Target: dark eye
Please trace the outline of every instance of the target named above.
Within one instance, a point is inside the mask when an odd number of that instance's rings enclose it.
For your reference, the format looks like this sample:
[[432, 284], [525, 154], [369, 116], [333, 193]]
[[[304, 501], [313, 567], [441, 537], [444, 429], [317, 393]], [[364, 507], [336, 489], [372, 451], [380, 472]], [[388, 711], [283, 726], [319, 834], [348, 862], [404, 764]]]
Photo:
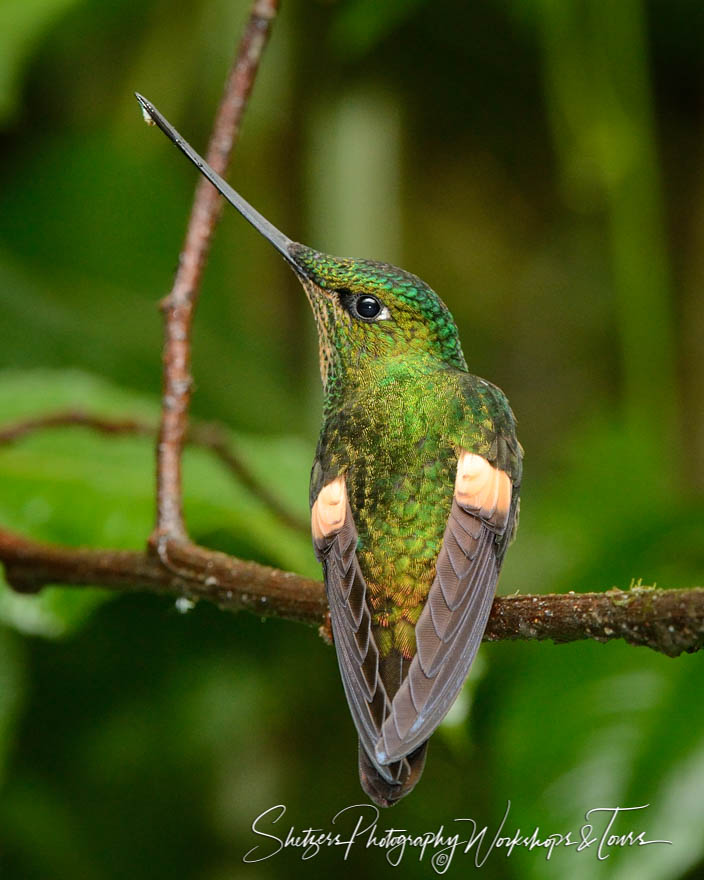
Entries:
[[372, 319], [378, 316], [381, 311], [381, 303], [374, 296], [368, 295], [361, 295], [356, 299], [355, 306], [356, 310], [360, 317], [367, 319]]

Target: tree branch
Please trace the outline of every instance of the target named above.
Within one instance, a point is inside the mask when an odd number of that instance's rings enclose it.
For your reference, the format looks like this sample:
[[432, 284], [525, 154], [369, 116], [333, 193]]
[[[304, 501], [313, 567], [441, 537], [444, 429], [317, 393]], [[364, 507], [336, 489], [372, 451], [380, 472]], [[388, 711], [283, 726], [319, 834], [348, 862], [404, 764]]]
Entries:
[[[172, 289], [163, 302], [165, 330], [162, 412], [157, 448], [157, 521], [149, 543], [167, 563], [166, 549], [176, 540], [188, 541], [182, 505], [181, 457], [186, 435], [192, 380], [190, 372], [191, 352], [191, 328], [203, 271], [213, 233], [221, 212], [222, 200], [214, 187], [203, 177], [198, 183], [184, 243]], [[238, 138], [242, 119], [274, 18], [278, 9], [278, 0], [255, 0], [239, 46], [234, 65], [227, 80], [205, 159], [221, 176], [226, 173], [232, 149]]]
[[[19, 592], [36, 592], [46, 585], [98, 586], [119, 591], [149, 590], [161, 594], [209, 600], [230, 611], [248, 610], [262, 617], [279, 617], [319, 626], [329, 641], [329, 626], [323, 584], [309, 579], [252, 562], [247, 562], [182, 541], [174, 541], [168, 546], [169, 568], [150, 554], [128, 551], [72, 549], [36, 542], [0, 529], [0, 560], [4, 561], [6, 580]], [[704, 648], [704, 588], [673, 590], [634, 587], [627, 591], [613, 590], [603, 593], [525, 595], [502, 596], [495, 599], [484, 640], [552, 640], [559, 643], [588, 639], [604, 642], [621, 638], [631, 644], [645, 646], [670, 656]]]
[[605, 592], [503, 596], [495, 599], [484, 640], [489, 641], [521, 639], [552, 640], [557, 643], [588, 639], [604, 642], [621, 638], [630, 644], [645, 646], [672, 657], [684, 652], [692, 653], [704, 648], [704, 588], [680, 589], [657, 589], [645, 586], [633, 586], [628, 590], [612, 589]]
[[209, 600], [230, 611], [248, 610], [261, 616], [272, 616], [318, 625], [325, 623], [327, 608], [323, 588], [319, 582], [252, 562], [247, 562], [184, 541], [173, 541], [168, 548], [169, 568], [157, 557], [145, 552], [102, 549], [67, 548], [30, 540], [0, 528], [0, 559], [4, 563], [6, 580], [14, 590], [24, 593], [35, 593], [47, 585], [96, 586], [122, 592], [147, 590], [162, 594]]

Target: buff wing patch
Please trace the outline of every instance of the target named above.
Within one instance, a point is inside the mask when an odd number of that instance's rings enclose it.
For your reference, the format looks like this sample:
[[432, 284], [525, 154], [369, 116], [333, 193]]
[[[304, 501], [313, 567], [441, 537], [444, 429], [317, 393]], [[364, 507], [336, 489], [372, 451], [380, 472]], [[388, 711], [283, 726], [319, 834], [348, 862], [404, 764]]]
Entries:
[[511, 508], [512, 484], [508, 474], [494, 466], [481, 456], [463, 449], [459, 454], [455, 485], [455, 499], [460, 507], [473, 512], [486, 523], [492, 525], [497, 532], [504, 533]]
[[339, 476], [322, 488], [311, 510], [311, 529], [314, 543], [318, 543], [338, 532], [344, 526], [347, 508], [347, 494], [344, 476]]

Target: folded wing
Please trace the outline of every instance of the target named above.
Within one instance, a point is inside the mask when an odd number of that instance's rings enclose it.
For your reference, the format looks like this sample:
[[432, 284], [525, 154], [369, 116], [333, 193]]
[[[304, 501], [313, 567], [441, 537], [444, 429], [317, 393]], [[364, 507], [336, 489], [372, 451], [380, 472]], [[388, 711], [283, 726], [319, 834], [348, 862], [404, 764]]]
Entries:
[[397, 761], [417, 748], [427, 740], [446, 714], [461, 688], [481, 642], [493, 601], [500, 565], [496, 542], [506, 531], [513, 515], [511, 478], [481, 456], [462, 449], [459, 455], [453, 503], [436, 564], [436, 574], [425, 606], [415, 627], [416, 652], [404, 681], [393, 699], [390, 712], [383, 723], [375, 754], [377, 762], [382, 765]]
[[374, 767], [387, 783], [396, 784], [408, 773], [407, 761], [401, 759], [396, 766], [379, 766], [374, 758], [376, 745], [384, 722], [391, 710], [391, 704], [380, 674], [378, 649], [371, 633], [371, 617], [366, 597], [367, 589], [356, 555], [358, 536], [347, 497], [345, 480], [342, 475], [322, 488], [312, 508], [312, 532], [316, 554], [323, 564], [334, 639], [343, 683], [351, 713], [363, 748]]

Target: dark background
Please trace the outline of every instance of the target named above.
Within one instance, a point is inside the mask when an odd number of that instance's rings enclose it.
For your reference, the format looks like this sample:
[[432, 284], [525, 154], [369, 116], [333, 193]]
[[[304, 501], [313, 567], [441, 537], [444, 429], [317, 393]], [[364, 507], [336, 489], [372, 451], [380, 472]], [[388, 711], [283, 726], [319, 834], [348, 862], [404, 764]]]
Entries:
[[[230, 178], [249, 200], [290, 236], [328, 252], [392, 261], [420, 275], [440, 293], [456, 317], [470, 369], [502, 386], [512, 401], [526, 453], [521, 527], [502, 574], [501, 592], [626, 589], [632, 581], [672, 588], [702, 585], [704, 539], [704, 8], [693, 0], [575, 0], [285, 2], [249, 108]], [[292, 850], [257, 865], [243, 865], [254, 817], [277, 803], [289, 808], [279, 825], [328, 829], [337, 810], [364, 800], [357, 781], [355, 740], [332, 651], [307, 627], [199, 606], [184, 615], [167, 599], [54, 589], [33, 600], [1, 590], [0, 607], [0, 877], [15, 880], [69, 877], [143, 880], [388, 875], [383, 853], [355, 848], [346, 863], [338, 850], [306, 863]], [[202, 150], [248, 6], [246, 2], [139, 0], [1, 0], [0, 15], [0, 416], [3, 421], [73, 405], [109, 414], [156, 416], [160, 383], [160, 298], [170, 289], [196, 173], [157, 132], [144, 126], [132, 93], [141, 90]], [[526, 644], [485, 644], [459, 702], [431, 744], [425, 776], [414, 793], [379, 822], [421, 833], [469, 816], [494, 831], [511, 800], [506, 832], [576, 833], [590, 807], [651, 805], [614, 828], [672, 840], [674, 845], [626, 849], [599, 863], [593, 850], [492, 854], [481, 871], [486, 878], [692, 878], [704, 876], [703, 655], [669, 658], [622, 644]], [[304, 518], [320, 405], [313, 323], [298, 283], [274, 252], [231, 210], [225, 213], [205, 279], [194, 339], [194, 416], [224, 421], [242, 458]], [[151, 445], [137, 438], [104, 439], [75, 429], [47, 432], [0, 452], [0, 522], [24, 533], [71, 545], [142, 547], [153, 517]], [[194, 537], [210, 546], [314, 576], [319, 574], [308, 539], [285, 527], [203, 451], [186, 457], [187, 516]], [[409, 877], [433, 876], [427, 860], [410, 851], [401, 864]], [[467, 874], [472, 860], [457, 855], [447, 874]]]

